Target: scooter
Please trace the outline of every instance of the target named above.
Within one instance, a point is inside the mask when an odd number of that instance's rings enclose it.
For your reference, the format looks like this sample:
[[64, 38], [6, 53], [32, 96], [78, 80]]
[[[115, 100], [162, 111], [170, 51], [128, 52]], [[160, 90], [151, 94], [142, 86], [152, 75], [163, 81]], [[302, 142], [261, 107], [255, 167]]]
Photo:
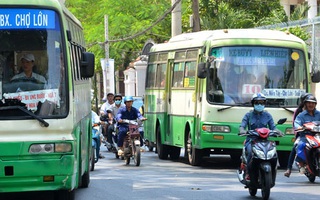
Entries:
[[[268, 138], [273, 137], [283, 136], [283, 133], [274, 130], [270, 130], [267, 128], [258, 128], [254, 130], [249, 130], [244, 134], [238, 134], [241, 136], [250, 136], [254, 139], [251, 140], [252, 150], [252, 159], [249, 161], [247, 161], [247, 153], [244, 147], [241, 158], [242, 162], [240, 167], [237, 171], [238, 178], [241, 183], [245, 185], [245, 188], [248, 188], [251, 196], [255, 196], [257, 192], [257, 189], [261, 189], [262, 196], [264, 200], [269, 199], [270, 193], [271, 188], [275, 185], [277, 165], [277, 160], [278, 158], [276, 148], [276, 143]], [[251, 171], [246, 170], [248, 162], [251, 162]], [[277, 124], [282, 124], [287, 120], [284, 118], [279, 120]], [[250, 176], [250, 180], [245, 178]], [[249, 172], [249, 176], [245, 174]]]
[[316, 176], [320, 177], [320, 121], [312, 121], [314, 122], [309, 122], [304, 124], [302, 130], [297, 131], [301, 136], [304, 135], [306, 139], [306, 144], [304, 148], [303, 149], [299, 149], [298, 145], [296, 148], [297, 156], [301, 156], [306, 158], [308, 161], [308, 165], [304, 162], [302, 166], [299, 166], [298, 161], [297, 164], [300, 169], [300, 173], [303, 173], [309, 180], [312, 184], [315, 180]]
[[97, 163], [99, 159], [100, 150], [101, 142], [100, 138], [101, 136], [101, 125], [98, 121], [98, 123], [94, 123], [92, 126], [92, 149], [91, 154], [90, 167], [90, 171], [94, 171], [95, 165], [95, 163]]

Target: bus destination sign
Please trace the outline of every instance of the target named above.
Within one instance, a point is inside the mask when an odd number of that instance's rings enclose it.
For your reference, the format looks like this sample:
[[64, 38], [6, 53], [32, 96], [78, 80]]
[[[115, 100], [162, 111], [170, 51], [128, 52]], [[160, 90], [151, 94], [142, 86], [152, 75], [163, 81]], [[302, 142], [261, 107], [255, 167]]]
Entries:
[[54, 29], [55, 27], [55, 15], [54, 11], [50, 10], [36, 9], [7, 9], [1, 8], [0, 11], [0, 29]]

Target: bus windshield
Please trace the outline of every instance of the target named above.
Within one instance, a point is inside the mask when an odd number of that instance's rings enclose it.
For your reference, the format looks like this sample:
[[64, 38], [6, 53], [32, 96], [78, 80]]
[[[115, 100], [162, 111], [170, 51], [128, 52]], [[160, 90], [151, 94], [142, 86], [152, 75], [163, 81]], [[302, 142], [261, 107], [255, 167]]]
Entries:
[[243, 105], [251, 106], [251, 98], [254, 93], [260, 92], [267, 96], [268, 106], [273, 107], [284, 107], [297, 106], [298, 100], [301, 94], [307, 91], [307, 83], [306, 58], [301, 50], [286, 48], [259, 46], [234, 46], [232, 47], [221, 47], [211, 49], [210, 57], [209, 74], [207, 82], [207, 99], [209, 103], [214, 104]]
[[1, 40], [0, 51], [0, 94], [2, 101], [0, 104], [0, 118], [16, 117], [27, 114], [18, 110], [10, 109], [10, 107], [21, 106], [39, 116], [46, 118], [66, 115], [67, 91], [64, 51], [61, 35], [59, 15], [54, 11], [45, 9], [0, 8], [0, 36]]

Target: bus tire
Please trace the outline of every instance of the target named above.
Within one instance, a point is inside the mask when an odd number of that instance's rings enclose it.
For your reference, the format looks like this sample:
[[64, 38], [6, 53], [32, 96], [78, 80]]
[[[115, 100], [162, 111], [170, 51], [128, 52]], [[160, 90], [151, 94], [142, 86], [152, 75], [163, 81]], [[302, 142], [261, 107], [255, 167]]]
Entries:
[[175, 160], [179, 159], [180, 155], [181, 149], [180, 147], [172, 146], [170, 148], [170, 154], [169, 152], [170, 156], [170, 159]]
[[190, 131], [189, 131], [186, 144], [186, 153], [189, 164], [193, 166], [197, 166], [201, 164], [203, 155], [201, 149], [197, 149], [193, 146], [192, 141], [191, 135]]
[[72, 191], [66, 190], [57, 190], [59, 191], [55, 191], [54, 198], [56, 200], [75, 200], [75, 190], [70, 190]]
[[168, 157], [168, 146], [161, 143], [161, 136], [160, 127], [157, 127], [156, 135], [157, 139], [157, 143], [156, 146], [159, 159], [167, 159]]
[[81, 180], [82, 178], [81, 184], [81, 188], [88, 188], [90, 181], [90, 177], [89, 170], [87, 171], [83, 174]]
[[91, 150], [92, 152], [91, 151], [90, 162], [90, 166], [89, 164], [90, 171], [94, 171], [95, 165], [95, 152], [96, 150], [93, 146]]

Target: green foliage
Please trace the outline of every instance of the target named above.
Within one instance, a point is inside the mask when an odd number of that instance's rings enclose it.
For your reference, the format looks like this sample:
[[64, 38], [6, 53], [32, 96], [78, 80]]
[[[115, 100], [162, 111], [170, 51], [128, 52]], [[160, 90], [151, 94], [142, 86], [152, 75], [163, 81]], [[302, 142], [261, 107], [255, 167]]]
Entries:
[[[171, 0], [77, 0], [66, 0], [66, 5], [75, 16], [81, 21], [84, 28], [85, 37], [88, 49], [87, 50], [94, 53], [96, 57], [96, 70], [101, 70], [100, 59], [105, 57], [105, 28], [104, 15], [108, 16], [109, 57], [115, 59], [115, 66], [122, 70], [126, 68], [130, 62], [137, 58], [145, 42], [150, 39], [158, 43], [168, 40], [171, 36], [171, 15], [166, 16], [156, 25], [147, 31], [145, 30], [163, 16], [166, 11], [171, 7]], [[289, 22], [282, 7], [279, 0], [199, 0], [199, 11], [202, 30], [213, 29], [236, 28], [250, 28], [278, 23]], [[189, 17], [192, 13], [192, 0], [182, 0], [182, 32], [190, 32], [189, 21]], [[296, 8], [296, 12], [289, 19], [294, 20], [303, 18], [309, 8], [307, 2]], [[298, 27], [294, 27], [289, 31], [305, 39], [309, 37], [308, 34]], [[142, 35], [134, 36], [138, 33]]]
[[171, 23], [171, 19], [168, 17], [154, 27], [149, 31], [133, 39], [125, 40], [126, 37], [129, 37], [139, 32], [143, 31], [158, 19], [171, 5], [171, 1], [165, 0], [160, 1], [154, 0], [123, 0], [119, 1], [111, 0], [66, 0], [66, 5], [75, 16], [81, 21], [84, 28], [85, 37], [88, 49], [87, 50], [94, 53], [96, 58], [96, 70], [101, 70], [100, 59], [105, 57], [105, 49], [104, 45], [105, 39], [105, 23], [104, 16], [107, 15], [108, 19], [109, 57], [115, 59], [115, 66], [123, 69], [129, 65], [129, 62], [137, 58], [145, 42], [150, 38], [157, 42], [162, 42], [170, 38]]
[[310, 33], [308, 33], [308, 31], [306, 29], [299, 26], [294, 26], [296, 27], [283, 28], [279, 30], [284, 31], [288, 31], [292, 34], [300, 38], [305, 41], [309, 40], [311, 37]]

